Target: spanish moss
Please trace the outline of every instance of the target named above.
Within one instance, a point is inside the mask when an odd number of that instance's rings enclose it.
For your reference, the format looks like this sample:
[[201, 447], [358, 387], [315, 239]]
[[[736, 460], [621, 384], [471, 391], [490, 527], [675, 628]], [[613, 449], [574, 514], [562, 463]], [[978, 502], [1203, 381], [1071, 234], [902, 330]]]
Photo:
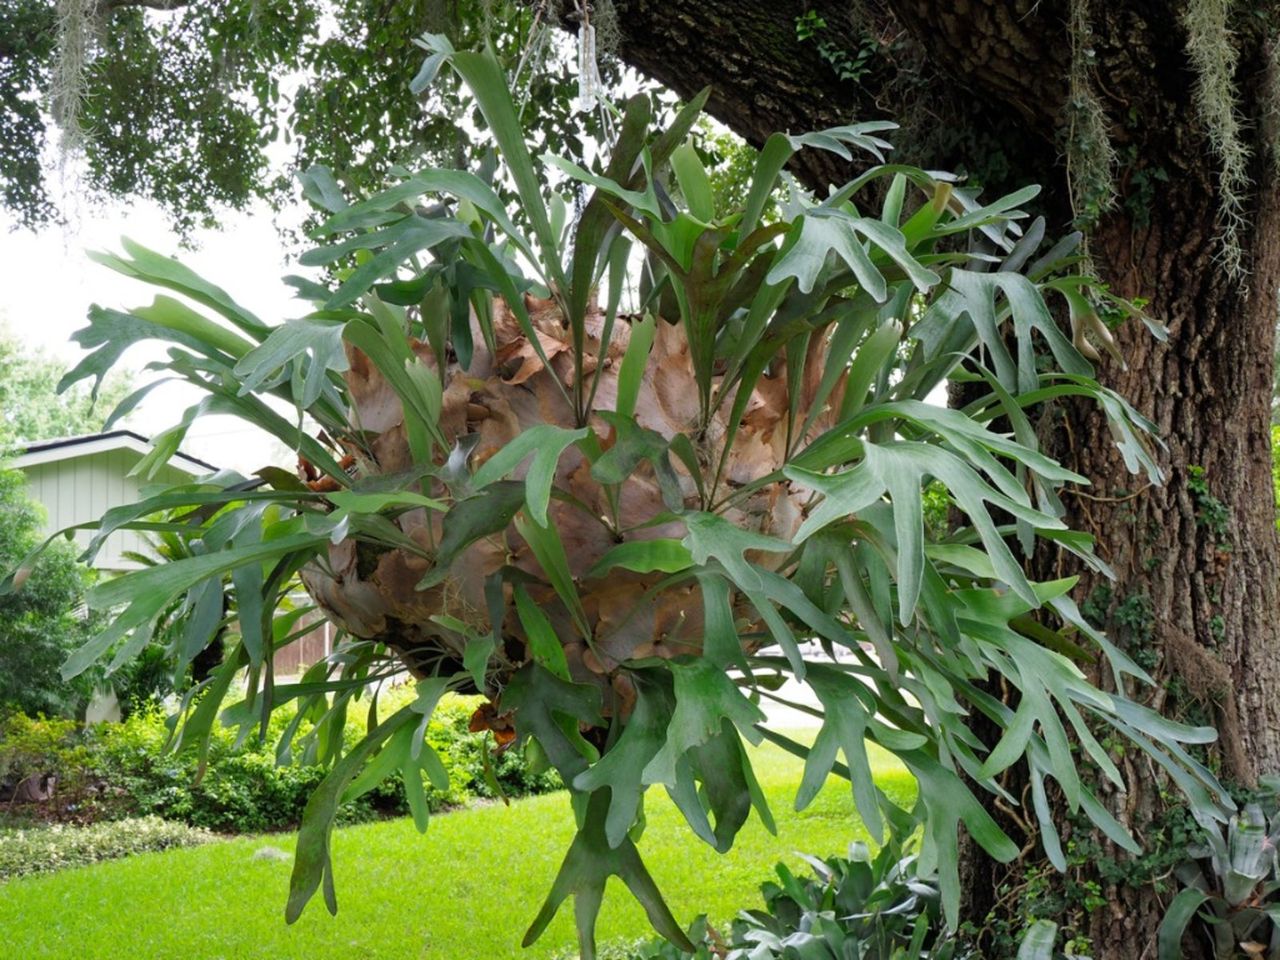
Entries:
[[1247, 169], [1251, 153], [1244, 141], [1239, 111], [1239, 96], [1235, 79], [1240, 56], [1229, 23], [1233, 0], [1191, 0], [1182, 18], [1187, 34], [1187, 51], [1196, 72], [1194, 99], [1212, 148], [1220, 163], [1219, 200], [1219, 256], [1229, 275], [1238, 280], [1246, 274], [1241, 238], [1246, 228], [1245, 199], [1251, 184]]
[[1089, 225], [1116, 203], [1115, 169], [1118, 156], [1110, 139], [1106, 114], [1091, 79], [1095, 61], [1089, 0], [1071, 0], [1070, 12], [1071, 62], [1068, 80], [1066, 168], [1073, 213], [1078, 223]]

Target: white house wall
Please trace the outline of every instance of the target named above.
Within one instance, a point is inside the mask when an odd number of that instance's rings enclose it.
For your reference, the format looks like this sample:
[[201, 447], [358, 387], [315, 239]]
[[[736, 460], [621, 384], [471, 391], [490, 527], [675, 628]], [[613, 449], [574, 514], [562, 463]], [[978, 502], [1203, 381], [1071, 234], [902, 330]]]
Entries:
[[[141, 460], [141, 454], [129, 449], [115, 449], [25, 467], [29, 496], [43, 505], [46, 512], [45, 531], [49, 533], [68, 526], [98, 519], [109, 509], [141, 500], [141, 478], [127, 474]], [[103, 570], [131, 569], [138, 566], [121, 555], [126, 552], [148, 552], [142, 534], [134, 531], [119, 531], [107, 539], [94, 565]], [[166, 466], [151, 483], [169, 484], [191, 481], [190, 475]], [[80, 547], [87, 547], [93, 531], [76, 531], [75, 538]]]

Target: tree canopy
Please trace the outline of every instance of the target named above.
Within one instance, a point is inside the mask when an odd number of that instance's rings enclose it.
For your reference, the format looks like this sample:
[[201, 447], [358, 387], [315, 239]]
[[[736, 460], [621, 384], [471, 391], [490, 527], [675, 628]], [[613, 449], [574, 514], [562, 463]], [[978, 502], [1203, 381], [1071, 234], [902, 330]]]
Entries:
[[[101, 616], [89, 614], [83, 602], [94, 575], [76, 559], [79, 551], [67, 542], [53, 544], [29, 572], [30, 587], [17, 594], [0, 597], [0, 709], [18, 709], [28, 713], [73, 714], [82, 709], [103, 673], [100, 669], [68, 683], [60, 674], [65, 659], [101, 627]], [[95, 402], [91, 390], [81, 384], [59, 394], [56, 389], [67, 371], [67, 364], [43, 351], [31, 352], [8, 327], [0, 324], [0, 569], [14, 569], [41, 540], [43, 508], [28, 497], [25, 476], [19, 471], [5, 468], [4, 459], [30, 442], [96, 432], [128, 390], [128, 377], [121, 372], [105, 380]], [[127, 670], [115, 679], [121, 691], [130, 683]]]
[[[409, 84], [420, 58], [412, 40], [426, 30], [447, 30], [460, 46], [475, 46], [490, 36], [511, 73], [521, 62], [524, 110], [537, 120], [537, 134], [558, 151], [582, 157], [584, 133], [600, 132], [597, 122], [578, 123], [571, 104], [578, 91], [576, 64], [551, 54], [546, 30], [530, 33], [536, 22], [546, 25], [545, 6], [469, 0], [448, 4], [439, 0], [220, 0], [190, 4], [176, 0], [14, 0], [0, 14], [0, 196], [19, 222], [33, 227], [58, 218], [57, 157], [62, 146], [83, 157], [86, 187], [96, 196], [155, 200], [183, 231], [217, 222], [218, 210], [263, 200], [276, 205], [295, 194], [291, 178], [272, 173], [275, 145], [282, 140], [294, 170], [320, 162], [335, 170], [350, 189], [365, 191], [383, 186], [393, 166], [437, 162], [459, 167], [475, 161], [479, 148], [467, 131], [484, 121], [468, 111], [452, 81], [416, 93]], [[604, 62], [605, 77], [616, 76], [615, 60]]]

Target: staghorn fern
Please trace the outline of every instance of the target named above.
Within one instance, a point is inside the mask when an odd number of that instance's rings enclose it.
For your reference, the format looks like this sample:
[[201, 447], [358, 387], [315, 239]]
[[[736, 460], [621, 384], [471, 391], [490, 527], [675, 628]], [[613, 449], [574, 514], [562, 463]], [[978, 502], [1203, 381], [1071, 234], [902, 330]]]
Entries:
[[[583, 958], [594, 957], [593, 926], [608, 876], [620, 875], [664, 937], [689, 946], [639, 857], [645, 791], [663, 784], [697, 836], [723, 851], [752, 812], [773, 823], [742, 742], [769, 739], [807, 758], [796, 804], [805, 805], [832, 771], [850, 780], [857, 810], [872, 833], [922, 824], [921, 870], [938, 872], [944, 914], [954, 926], [958, 913], [957, 832], [962, 826], [997, 859], [1018, 855], [972, 790], [1016, 804], [997, 779], [1013, 763], [1026, 764], [1046, 855], [1064, 866], [1045, 781], [1122, 847], [1137, 848], [1078, 774], [1069, 735], [1103, 774], [1124, 785], [1094, 730], [1111, 728], [1154, 757], [1203, 816], [1225, 822], [1231, 801], [1182, 744], [1211, 741], [1213, 730], [1183, 727], [1089, 683], [1081, 667], [1103, 659], [1119, 685], [1151, 678], [1083, 619], [1068, 595], [1074, 581], [1029, 582], [1017, 556], [1045, 538], [1102, 570], [1086, 536], [1064, 529], [1057, 490], [1085, 482], [1038, 451], [1031, 416], [1058, 397], [1090, 397], [1107, 415], [1130, 468], [1160, 479], [1147, 445], [1151, 424], [1092, 377], [1096, 347], [1114, 349], [1092, 321], [1097, 303], [1130, 309], [1074, 268], [1074, 237], [1038, 258], [1044, 222], [1018, 228], [1031, 188], [985, 205], [943, 177], [883, 161], [885, 123], [768, 139], [742, 209], [717, 211], [706, 175], [686, 139], [706, 94], [655, 133], [644, 97], [627, 102], [609, 163], [594, 173], [549, 156], [545, 162], [595, 192], [576, 221], [557, 198], [548, 204], [496, 60], [429, 36], [422, 84], [447, 65], [470, 87], [495, 138], [519, 202], [516, 218], [488, 181], [463, 171], [424, 170], [376, 196], [350, 204], [326, 170], [306, 174], [306, 194], [332, 214], [303, 263], [334, 265], [335, 286], [292, 279], [313, 312], [271, 327], [178, 263], [130, 243], [103, 263], [183, 295], [125, 313], [94, 307], [78, 342], [93, 350], [67, 379], [101, 378], [131, 343], [154, 338], [171, 344], [166, 368], [209, 394], [158, 442], [148, 467], [162, 463], [198, 415], [230, 412], [267, 429], [300, 453], [302, 475], [271, 467], [250, 478], [222, 473], [107, 513], [88, 552], [120, 527], [167, 530], [202, 542], [195, 556], [98, 585], [92, 600], [120, 610], [109, 629], [68, 662], [72, 674], [111, 651], [123, 663], [171, 603], [230, 573], [241, 628], [221, 669], [182, 704], [178, 747], [202, 750], [228, 690], [243, 670], [248, 697], [221, 719], [249, 730], [287, 702], [317, 722], [308, 751], [333, 768], [306, 810], [286, 915], [292, 921], [319, 888], [336, 910], [328, 843], [337, 804], [398, 771], [420, 827], [427, 826], [422, 780], [444, 773], [421, 731], [445, 689], [478, 690], [490, 698], [474, 721], [553, 765], [569, 786], [579, 831], [525, 942], [532, 942], [572, 894]], [[276, 683], [270, 653], [293, 638], [274, 612], [295, 573], [348, 639], [297, 683]], [[762, 215], [798, 149], [867, 154], [878, 162], [821, 202], [793, 192], [775, 222]], [[345, 756], [337, 732], [358, 696], [404, 668], [418, 677], [418, 700], [378, 724]], [[775, 699], [780, 674], [806, 682], [821, 705], [822, 727], [811, 750], [766, 727], [761, 698]], [[896, 754], [921, 782], [916, 811], [894, 807], [871, 780], [866, 739]], [[925, 530], [921, 490], [931, 483], [967, 520], [943, 540]], [[965, 410], [941, 409], [926, 398], [954, 378], [986, 388]], [[620, 311], [632, 250], [643, 253], [638, 303]], [[980, 713], [1005, 731], [995, 744], [979, 740], [969, 724]], [[1005, 704], [983, 690], [994, 676], [1013, 693]], [[300, 417], [281, 417], [266, 398], [292, 403]], [[1051, 306], [1066, 307], [1073, 332], [1060, 330]], [[873, 193], [885, 198], [874, 216], [859, 207]], [[305, 412], [321, 432], [300, 430]]]

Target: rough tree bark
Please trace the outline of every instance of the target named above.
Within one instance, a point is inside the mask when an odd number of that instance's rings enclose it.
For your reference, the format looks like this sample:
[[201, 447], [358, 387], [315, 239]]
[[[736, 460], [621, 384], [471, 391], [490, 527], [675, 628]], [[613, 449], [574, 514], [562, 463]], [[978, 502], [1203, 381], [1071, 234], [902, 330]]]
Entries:
[[[1245, 201], [1244, 280], [1233, 278], [1219, 263], [1220, 177], [1205, 125], [1197, 112], [1182, 17], [1188, 0], [1121, 0], [1092, 4], [1091, 74], [1119, 154], [1120, 205], [1090, 231], [1090, 250], [1103, 277], [1123, 296], [1149, 298], [1149, 311], [1168, 325], [1169, 342], [1160, 344], [1134, 323], [1119, 333], [1129, 369], [1105, 363], [1104, 379], [1156, 422], [1167, 448], [1159, 457], [1168, 477], [1162, 487], [1139, 487], [1114, 454], [1102, 421], [1088, 408], [1068, 408], [1057, 424], [1058, 453], [1094, 485], [1068, 503], [1070, 523], [1098, 535], [1098, 551], [1117, 571], [1108, 602], [1095, 604], [1121, 639], [1144, 652], [1162, 686], [1150, 702], [1169, 713], [1201, 710], [1222, 732], [1218, 757], [1224, 777], [1243, 785], [1280, 765], [1280, 618], [1277, 603], [1278, 554], [1271, 483], [1269, 417], [1280, 261], [1280, 210], [1266, 93], [1271, 78], [1265, 29], [1237, 34], [1239, 101], [1255, 187]], [[1044, 210], [1060, 233], [1070, 228], [1071, 204], [1062, 156], [1072, 49], [1068, 0], [902, 0], [897, 3], [704, 0], [615, 0], [622, 32], [621, 57], [684, 95], [712, 83], [711, 113], [755, 144], [775, 129], [801, 131], [856, 119], [913, 114], [903, 151], [914, 161], [973, 168], [985, 162], [972, 152], [999, 144], [1013, 178], [1045, 185]], [[1092, 911], [1082, 929], [1097, 960], [1151, 957], [1162, 904], [1147, 888], [1104, 889], [1112, 905]], [[796, 21], [809, 9], [824, 18], [830, 39], [856, 50], [858, 30], [880, 42], [869, 72], [856, 83], [841, 82], [814, 42], [797, 40]], [[1152, 772], [1134, 763], [1128, 795], [1109, 799], [1140, 833], [1161, 804]], [[971, 918], [981, 920], [1012, 876], [974, 854], [968, 864]], [[819, 155], [794, 172], [818, 188], [843, 172]], [[1041, 575], [1062, 571], [1061, 558], [1036, 558]], [[1077, 599], [1100, 598], [1086, 579]]]

